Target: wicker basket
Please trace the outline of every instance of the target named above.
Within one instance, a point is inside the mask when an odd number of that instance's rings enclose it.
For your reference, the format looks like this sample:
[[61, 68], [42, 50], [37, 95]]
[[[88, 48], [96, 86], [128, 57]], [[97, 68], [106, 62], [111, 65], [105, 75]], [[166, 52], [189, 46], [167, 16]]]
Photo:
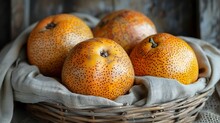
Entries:
[[211, 89], [205, 92], [186, 99], [180, 99], [176, 100], [166, 103], [149, 107], [126, 106], [112, 107], [92, 107], [74, 108], [70, 108], [66, 107], [61, 104], [54, 104], [46, 102], [34, 104], [27, 104], [27, 108], [30, 113], [36, 118], [42, 121], [58, 123], [63, 123], [86, 122], [91, 122], [95, 123], [102, 122], [124, 122], [128, 123], [133, 122], [139, 122], [170, 123], [176, 122], [181, 123], [186, 123], [193, 122], [201, 109], [204, 107], [205, 103], [209, 96], [213, 93], [214, 89]]

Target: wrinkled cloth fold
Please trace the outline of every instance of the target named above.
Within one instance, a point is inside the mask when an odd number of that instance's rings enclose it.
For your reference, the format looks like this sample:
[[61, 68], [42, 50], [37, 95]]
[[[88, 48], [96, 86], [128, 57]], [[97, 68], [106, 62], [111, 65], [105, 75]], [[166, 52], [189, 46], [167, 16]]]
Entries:
[[45, 76], [40, 73], [37, 67], [28, 63], [26, 57], [26, 42], [29, 34], [35, 25], [35, 23], [20, 34], [20, 35], [17, 39], [6, 46], [0, 53], [0, 118], [0, 122], [5, 123], [9, 123], [13, 114], [13, 100], [18, 101], [24, 103], [35, 103], [42, 102], [61, 103], [68, 107], [75, 107], [80, 108], [90, 106], [115, 106], [130, 105], [149, 106], [166, 102], [181, 98], [187, 98], [193, 96], [198, 93], [203, 92], [209, 89], [214, 87], [220, 78], [220, 70], [219, 72], [220, 64], [219, 65], [220, 57], [220, 51], [216, 48], [210, 44], [202, 40], [194, 38], [179, 36], [184, 40], [193, 48], [195, 52], [198, 59], [200, 72], [199, 78], [195, 83], [188, 85], [184, 85], [180, 83], [176, 80], [157, 77], [149, 76], [135, 76], [135, 85], [129, 90], [128, 94], [123, 95], [119, 97], [115, 100], [110, 100], [105, 98], [93, 96], [85, 95], [78, 94], [70, 92], [67, 88], [60, 83], [60, 80], [50, 77]]

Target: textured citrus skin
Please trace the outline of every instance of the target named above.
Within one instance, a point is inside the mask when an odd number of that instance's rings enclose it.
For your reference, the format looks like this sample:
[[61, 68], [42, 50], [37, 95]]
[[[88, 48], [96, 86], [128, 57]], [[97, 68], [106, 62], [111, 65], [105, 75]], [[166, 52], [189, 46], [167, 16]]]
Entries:
[[120, 10], [111, 13], [104, 17], [93, 30], [94, 36], [95, 37], [102, 37], [111, 39], [115, 41], [123, 47], [126, 51], [128, 53], [128, 55], [135, 45], [148, 36], [157, 33], [154, 23], [146, 16], [143, 14], [136, 11], [130, 10]]
[[[130, 55], [130, 58], [132, 62], [135, 71], [135, 75], [141, 76], [146, 75], [148, 75], [175, 79], [184, 84], [190, 84], [196, 81], [198, 77], [199, 68], [198, 67], [198, 63], [197, 59], [193, 50], [186, 42], [181, 39], [169, 34], [165, 33], [159, 33], [161, 34], [152, 35], [145, 39], [139, 44], [134, 48]], [[148, 42], [151, 37], [158, 45], [157, 47], [153, 48], [152, 47], [152, 43]]]
[[[71, 48], [75, 46], [76, 44], [80, 42], [94, 37], [93, 36], [91, 29], [80, 19], [79, 18], [72, 15], [66, 14], [57, 14], [59, 15], [50, 16], [40, 21], [37, 25], [32, 31], [28, 39], [27, 46], [27, 54], [30, 64], [37, 65], [40, 70], [40, 72], [46, 75], [53, 76], [61, 76], [61, 73], [63, 62]], [[51, 28], [47, 28], [48, 24], [52, 24], [51, 23], [55, 24], [55, 26]]]
[[[133, 84], [134, 78], [134, 72], [132, 64], [127, 54], [122, 47], [115, 42], [109, 39], [99, 38], [93, 38], [78, 44], [71, 50], [69, 55], [68, 55], [66, 60], [65, 60], [62, 72], [62, 82], [71, 92], [87, 95], [91, 95], [104, 97], [113, 100], [119, 96], [124, 94], [130, 89]], [[107, 53], [107, 57], [104, 57], [100, 54], [103, 52]]]

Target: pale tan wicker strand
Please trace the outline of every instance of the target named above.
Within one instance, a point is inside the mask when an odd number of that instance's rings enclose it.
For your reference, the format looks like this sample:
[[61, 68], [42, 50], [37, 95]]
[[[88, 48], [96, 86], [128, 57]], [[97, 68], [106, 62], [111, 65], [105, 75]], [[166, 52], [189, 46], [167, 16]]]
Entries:
[[102, 122], [107, 123], [105, 122], [124, 123], [141, 122], [148, 123], [146, 122], [161, 123], [184, 123], [193, 122], [201, 109], [204, 107], [205, 103], [209, 96], [213, 93], [214, 89], [209, 90], [209, 91], [196, 95], [193, 97], [182, 99], [174, 100], [167, 103], [162, 104], [158, 104], [150, 107], [142, 106], [128, 106], [104, 107], [86, 106], [84, 109], [83, 107], [77, 108], [69, 108], [63, 105], [45, 102], [44, 103], [30, 104], [29, 103], [27, 107], [32, 114], [39, 119], [48, 120], [46, 121], [57, 123], [72, 123], [76, 122], [80, 123], [89, 122], [98, 123]]

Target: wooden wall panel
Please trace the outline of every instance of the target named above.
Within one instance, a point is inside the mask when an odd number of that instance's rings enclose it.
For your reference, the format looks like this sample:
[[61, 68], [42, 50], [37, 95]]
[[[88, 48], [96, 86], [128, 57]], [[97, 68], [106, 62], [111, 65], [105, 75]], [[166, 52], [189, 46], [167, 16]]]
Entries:
[[22, 30], [23, 31], [29, 24], [29, 0], [12, 0], [11, 3], [11, 38], [12, 40], [16, 38]]
[[11, 35], [11, 39], [15, 39], [20, 33], [23, 30], [29, 25], [46, 17], [50, 15], [58, 14], [59, 13], [63, 13], [80, 12], [89, 14], [99, 18], [103, 17], [105, 14], [111, 12], [113, 9], [113, 4], [112, 0], [84, 0], [64, 0], [66, 1], [60, 0], [52, 0], [54, 1], [48, 0], [31, 0], [33, 1], [27, 0], [11, 0], [11, 9], [12, 7], [11, 14], [11, 32], [9, 31]]
[[64, 6], [64, 1], [62, 0], [32, 0], [30, 3], [30, 23], [33, 23], [40, 20], [41, 19], [46, 17], [50, 15], [61, 13], [63, 12]]
[[[170, 33], [174, 35], [179, 35], [190, 36], [199, 38], [200, 37], [203, 39], [213, 43], [220, 40], [220, 33], [219, 29], [220, 17], [220, 0], [183, 0], [179, 1], [173, 0], [64, 0], [31, 0], [11, 0], [11, 38], [13, 39], [25, 28], [30, 24], [35, 22], [47, 16], [60, 13], [80, 12], [89, 14], [99, 18], [101, 18], [108, 13], [115, 10], [124, 9], [133, 9], [141, 12], [147, 15], [155, 24], [159, 32], [166, 32]], [[216, 45], [220, 48], [220, 42]]]
[[196, 2], [192, 0], [183, 0], [179, 1], [175, 0], [125, 0], [114, 0], [115, 9], [117, 10], [125, 8], [132, 9], [142, 12], [150, 18], [152, 19], [152, 20], [155, 24], [158, 30], [158, 32], [167, 32], [176, 35], [184, 35], [189, 36], [198, 37], [196, 27], [197, 29], [196, 20]]
[[199, 2], [200, 24], [200, 35], [201, 39], [203, 39], [213, 44], [219, 48], [220, 48], [220, 0], [200, 0]]
[[102, 17], [104, 14], [109, 12], [112, 11], [112, 0], [72, 0], [64, 0], [66, 1], [60, 0], [52, 0], [54, 1], [48, 0], [38, 0], [36, 1], [31, 1], [30, 6], [31, 6], [30, 15], [30, 22], [33, 23], [47, 16], [60, 13], [61, 13], [80, 12], [85, 13], [98, 17]]
[[99, 18], [103, 17], [105, 14], [110, 12], [113, 11], [113, 0], [77, 0], [79, 1], [71, 0], [67, 0], [67, 2], [65, 2], [65, 7], [64, 12], [77, 12], [86, 13], [96, 17]]

